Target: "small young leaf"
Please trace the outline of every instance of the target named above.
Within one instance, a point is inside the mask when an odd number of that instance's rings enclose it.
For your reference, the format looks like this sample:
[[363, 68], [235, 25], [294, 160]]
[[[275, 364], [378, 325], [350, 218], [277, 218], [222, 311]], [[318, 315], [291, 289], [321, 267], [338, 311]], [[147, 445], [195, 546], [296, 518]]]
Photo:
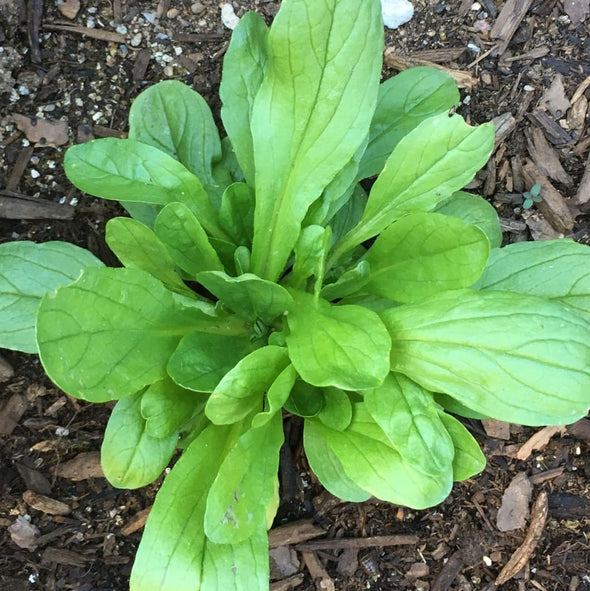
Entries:
[[173, 431], [164, 438], [157, 438], [148, 434], [146, 428], [146, 422], [141, 413], [141, 405], [142, 393], [140, 392], [118, 401], [111, 414], [105, 432], [101, 450], [101, 463], [106, 477], [113, 486], [120, 488], [139, 488], [153, 482], [167, 466], [174, 452], [178, 438], [178, 431]]
[[291, 303], [292, 299], [288, 292], [282, 287], [272, 282], [261, 279], [255, 275], [249, 273], [233, 278], [222, 272], [213, 271], [199, 273], [197, 279], [202, 285], [217, 297], [228, 308], [245, 320], [253, 321], [259, 318], [268, 325], [287, 310]]
[[324, 400], [323, 405], [317, 417], [323, 424], [332, 429], [343, 431], [349, 426], [352, 419], [352, 408], [349, 396], [343, 391], [336, 388], [331, 387], [322, 389], [321, 393]]
[[120, 217], [109, 220], [106, 226], [106, 234], [105, 239], [108, 245], [125, 267], [143, 270], [158, 279], [171, 290], [194, 298], [194, 292], [186, 286], [180, 277], [175, 271], [175, 263], [164, 244], [153, 231], [140, 222], [131, 218]]
[[145, 421], [145, 432], [152, 437], [159, 438], [165, 438], [176, 432], [177, 433], [182, 427], [200, 408], [204, 407], [205, 400], [194, 392], [183, 389], [173, 382], [170, 378], [166, 377], [148, 387], [141, 397], [141, 414]]
[[486, 460], [477, 442], [465, 427], [456, 419], [447, 413], [439, 411], [439, 416], [453, 441], [455, 452], [453, 460], [453, 481], [463, 481], [480, 472], [485, 468]]
[[359, 262], [356, 266], [342, 274], [336, 282], [325, 285], [321, 291], [321, 296], [325, 299], [330, 301], [350, 296], [362, 289], [370, 281], [370, 264], [365, 260]]
[[220, 196], [223, 188], [218, 186], [212, 171], [213, 164], [221, 159], [221, 148], [219, 134], [209, 107], [203, 98], [189, 86], [177, 80], [165, 80], [144, 90], [133, 102], [129, 114], [129, 138], [155, 147], [176, 159], [199, 179], [209, 194]]
[[501, 246], [502, 240], [502, 232], [497, 212], [490, 202], [479, 196], [461, 191], [457, 191], [447, 200], [437, 206], [434, 211], [446, 215], [458, 218], [481, 229], [487, 235], [491, 248], [497, 248]]
[[481, 289], [502, 290], [545, 297], [563, 302], [590, 320], [590, 247], [568, 240], [559, 240], [515, 243], [492, 251], [488, 264], [477, 286]]
[[40, 245], [29, 241], [20, 241], [0, 244], [0, 347], [30, 353], [37, 353], [37, 344], [35, 336], [35, 326], [37, 310], [44, 295], [76, 280], [85, 268], [104, 265], [92, 253], [74, 245], [63, 242], [48, 242]]
[[208, 332], [195, 331], [184, 336], [170, 358], [167, 368], [168, 373], [176, 383], [184, 388], [198, 392], [212, 392], [224, 376], [230, 370], [245, 356], [253, 350], [249, 333], [245, 332], [237, 335], [215, 334]]
[[265, 424], [278, 412], [279, 412], [288, 399], [298, 376], [297, 373], [292, 365], [288, 365], [277, 377], [268, 390], [266, 394], [266, 399], [263, 411], [256, 414], [253, 418], [251, 424], [252, 428], [257, 428]]
[[250, 186], [254, 186], [255, 174], [251, 126], [251, 119], [254, 100], [262, 82], [267, 60], [268, 29], [262, 17], [254, 12], [247, 12], [234, 30], [224, 58], [223, 71], [219, 92], [223, 105], [221, 109], [221, 117], [246, 180]]
[[307, 459], [311, 468], [321, 483], [330, 493], [343, 500], [350, 502], [363, 502], [369, 499], [372, 495], [361, 488], [347, 476], [338, 457], [332, 452], [320, 430], [316, 428], [317, 421], [307, 419], [304, 423], [304, 448]]
[[321, 275], [327, 252], [331, 244], [329, 242], [330, 236], [330, 229], [315, 225], [311, 225], [302, 230], [294, 249], [295, 255], [295, 261], [293, 267], [293, 281], [295, 285], [300, 286], [305, 280], [314, 275], [316, 276]]
[[309, 418], [317, 416], [324, 406], [324, 398], [321, 391], [318, 387], [312, 385], [301, 380], [296, 380], [293, 385], [290, 394], [284, 405], [285, 410], [300, 417]]
[[280, 448], [283, 442], [282, 416], [278, 413], [260, 428], [251, 428], [240, 436], [236, 444], [229, 452], [222, 464], [208, 494], [205, 515], [205, 533], [211, 541], [222, 544], [242, 542], [251, 536], [261, 524], [266, 524], [266, 509], [274, 495]]
[[224, 229], [236, 244], [240, 245], [251, 246], [253, 237], [253, 223], [255, 202], [253, 193], [249, 186], [244, 183], [234, 183], [227, 187], [223, 194], [219, 213], [220, 223]]
[[390, 373], [381, 386], [365, 393], [364, 398], [366, 407], [375, 421], [383, 430], [394, 447], [407, 463], [426, 474], [433, 476], [447, 472], [451, 466], [454, 454], [453, 442], [439, 417], [432, 394], [402, 375]]
[[361, 163], [358, 178], [363, 179], [380, 173], [393, 150], [400, 140], [424, 120], [434, 115], [447, 111], [459, 103], [460, 98], [456, 83], [450, 75], [440, 70], [429, 67], [413, 67], [390, 78], [380, 85], [377, 107], [371, 125], [369, 142]]
[[197, 218], [187, 206], [181, 203], [170, 203], [163, 208], [155, 219], [154, 228], [156, 235], [165, 245], [173, 262], [193, 278], [201, 271], [216, 270], [223, 270], [223, 265], [219, 258], [208, 237]]
[[95, 402], [101, 402], [123, 398], [165, 377], [167, 362], [184, 334], [197, 329], [219, 332], [237, 331], [235, 320], [210, 317], [195, 307], [186, 308], [176, 302], [172, 293], [157, 280], [145, 272], [135, 269], [87, 268], [79, 280], [58, 290], [56, 294], [44, 297], [39, 308], [37, 324], [37, 336], [40, 358], [47, 374], [59, 387], [72, 396]]
[[380, 316], [392, 335], [391, 370], [403, 373], [430, 391], [446, 393], [456, 398], [467, 407], [496, 419], [527, 425], [557, 425], [571, 423], [585, 415], [590, 405], [590, 324], [575, 312], [560, 304], [533, 296], [516, 294], [510, 292], [462, 290], [444, 293], [429, 301], [401, 306], [382, 312]]
[[301, 223], [310, 205], [319, 198], [325, 188], [351, 159], [366, 139], [377, 98], [379, 76], [381, 71], [383, 35], [380, 3], [376, 0], [328, 0], [324, 2], [294, 0], [284, 4], [274, 21], [268, 39], [268, 60], [263, 81], [254, 102], [251, 122], [256, 173], [255, 182], [256, 202], [252, 265], [254, 273], [265, 279], [276, 280], [281, 273], [299, 236]]
[[215, 424], [229, 424], [239, 421], [256, 409], [262, 410], [263, 402], [263, 396], [280, 374], [290, 364], [286, 348], [269, 345], [252, 352], [243, 358], [225, 374], [208, 399], [205, 412], [208, 418]]
[[457, 289], [470, 286], [480, 277], [488, 259], [490, 247], [486, 236], [480, 229], [457, 218], [434, 213], [412, 213], [395, 222], [382, 232], [367, 253], [366, 260], [370, 265], [370, 279], [363, 288], [364, 292], [402, 302], [415, 301], [446, 290]]
[[331, 386], [351, 390], [361, 390], [378, 386], [383, 380], [389, 371], [388, 353], [390, 348], [390, 337], [376, 314], [359, 306], [334, 306], [322, 299], [317, 299], [309, 293], [292, 291], [296, 303], [289, 311], [287, 318], [290, 333], [286, 338], [291, 360], [299, 374], [305, 381], [318, 387]]

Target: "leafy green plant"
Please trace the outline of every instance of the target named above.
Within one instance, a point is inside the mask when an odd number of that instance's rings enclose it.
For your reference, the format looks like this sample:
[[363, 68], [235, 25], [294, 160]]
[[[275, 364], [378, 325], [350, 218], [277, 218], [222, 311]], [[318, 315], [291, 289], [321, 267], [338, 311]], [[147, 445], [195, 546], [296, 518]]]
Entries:
[[[221, 140], [205, 100], [180, 82], [166, 81], [145, 90], [132, 104], [128, 140], [105, 138], [69, 148], [65, 158], [66, 174], [77, 187], [91, 195], [121, 201], [131, 216], [109, 221], [105, 239], [124, 267], [107, 268], [90, 253], [68, 244], [7, 243], [0, 246], [0, 345], [38, 355], [49, 377], [69, 395], [92, 402], [117, 400], [105, 433], [101, 456], [105, 474], [116, 487], [141, 487], [160, 475], [178, 447], [183, 452], [158, 491], [130, 577], [136, 591], [268, 589], [268, 530], [279, 503], [277, 473], [284, 410], [304, 418], [304, 450], [313, 472], [330, 492], [350, 502], [374, 497], [420, 509], [438, 504], [451, 492], [452, 483], [480, 472], [486, 462], [473, 437], [451, 413], [537, 425], [570, 423], [585, 415], [590, 405], [590, 249], [567, 240], [500, 247], [501, 234], [495, 210], [483, 199], [461, 191], [493, 151], [492, 125], [472, 127], [448, 111], [460, 101], [453, 79], [438, 70], [417, 67], [380, 83], [383, 31], [379, 0], [284, 0], [270, 30], [256, 13], [247, 13], [234, 32], [224, 62], [221, 115], [227, 135]], [[360, 181], [378, 175], [371, 187]]]
[[535, 203], [539, 203], [542, 201], [541, 190], [541, 185], [537, 184], [534, 184], [529, 191], [527, 191], [522, 194], [523, 198], [523, 209], [530, 209]]

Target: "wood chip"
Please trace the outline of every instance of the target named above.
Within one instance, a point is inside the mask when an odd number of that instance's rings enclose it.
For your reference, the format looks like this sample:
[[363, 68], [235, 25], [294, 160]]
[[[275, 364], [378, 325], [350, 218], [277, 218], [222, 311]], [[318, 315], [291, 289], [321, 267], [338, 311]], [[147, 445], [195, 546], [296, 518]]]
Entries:
[[137, 84], [141, 82], [145, 79], [145, 75], [151, 58], [151, 51], [145, 48], [138, 51], [135, 57], [132, 73], [132, 78], [134, 83]]
[[32, 468], [21, 462], [17, 462], [15, 465], [20, 476], [24, 482], [27, 488], [41, 494], [49, 495], [52, 491], [51, 483], [49, 481], [41, 472]]
[[296, 545], [297, 550], [305, 551], [326, 550], [353, 548], [382, 547], [402, 545], [416, 545], [420, 539], [416, 536], [410, 535], [392, 535], [388, 536], [374, 536], [363, 538], [345, 538], [318, 540]]
[[460, 88], [465, 88], [470, 89], [478, 83], [478, 78], [474, 77], [468, 71], [451, 69], [427, 60], [410, 57], [405, 57], [395, 53], [395, 48], [389, 47], [385, 49], [384, 57], [384, 61], [387, 67], [402, 71], [412, 67], [421, 66], [429, 66], [446, 72], [452, 77]]
[[493, 118], [492, 121], [495, 131], [495, 145], [496, 147], [502, 143], [512, 132], [516, 127], [516, 120], [510, 112], [506, 112]]
[[47, 547], [43, 552], [41, 559], [42, 562], [46, 562], [54, 563], [82, 568], [92, 559], [76, 552], [61, 548], [53, 547]]
[[296, 521], [274, 528], [269, 531], [269, 548], [274, 548], [282, 546], [298, 544], [316, 538], [326, 535], [325, 530], [313, 524], [312, 519], [305, 519]]
[[65, 17], [73, 20], [77, 15], [80, 9], [80, 0], [62, 0], [60, 3], [58, 0], [57, 6], [60, 13]]
[[60, 477], [75, 481], [85, 480], [91, 478], [99, 478], [104, 476], [100, 462], [100, 452], [82, 452], [72, 459], [59, 465], [56, 474]]
[[33, 156], [34, 148], [33, 146], [29, 146], [22, 149], [19, 153], [8, 180], [6, 184], [6, 191], [16, 191], [19, 185], [32, 156]]
[[529, 514], [529, 506], [532, 494], [532, 486], [528, 478], [524, 472], [520, 472], [514, 477], [504, 492], [502, 499], [501, 505], [498, 511], [496, 521], [497, 529], [503, 532], [511, 531], [525, 527]]
[[575, 102], [574, 102], [567, 116], [567, 122], [570, 129], [580, 135], [581, 135], [584, 129], [588, 107], [588, 99], [583, 95]]
[[463, 553], [460, 550], [453, 553], [445, 564], [431, 587], [431, 591], [447, 591], [457, 576], [462, 571], [464, 564]]
[[525, 566], [541, 538], [548, 513], [548, 499], [546, 491], [542, 491], [538, 496], [531, 511], [531, 518], [530, 525], [525, 538], [520, 547], [515, 551], [498, 576], [495, 581], [495, 585], [501, 585], [508, 581], [521, 571]]
[[558, 190], [553, 186], [549, 180], [533, 162], [526, 162], [523, 167], [523, 173], [526, 184], [529, 188], [538, 183], [541, 187], [540, 197], [542, 197], [542, 201], [536, 204], [538, 210], [557, 232], [566, 234], [574, 228], [574, 218], [564, 198]]
[[490, 32], [490, 38], [501, 41], [497, 51], [500, 55], [504, 53], [524, 17], [532, 4], [532, 0], [507, 0], [503, 7]]
[[553, 119], [546, 112], [539, 109], [537, 109], [532, 112], [527, 114], [527, 118], [543, 130], [543, 132], [549, 141], [553, 144], [558, 146], [567, 144], [572, 141], [571, 135], [566, 131]]
[[347, 548], [339, 555], [336, 569], [338, 573], [347, 576], [351, 576], [355, 573], [359, 566], [359, 549], [355, 548]]
[[277, 576], [271, 576], [272, 579], [275, 579], [287, 577], [297, 573], [300, 569], [300, 563], [297, 557], [297, 553], [290, 546], [283, 546], [275, 548], [269, 550], [271, 572]]
[[538, 473], [534, 475], [529, 478], [530, 483], [534, 485], [538, 485], [557, 477], [561, 475], [565, 470], [564, 466], [560, 466], [560, 467], [548, 470]]
[[582, 419], [567, 427], [567, 433], [571, 435], [577, 439], [586, 441], [590, 441], [590, 419]]
[[579, 206], [585, 205], [590, 202], [590, 156], [589, 154], [586, 164], [584, 173], [581, 180], [576, 194], [573, 199], [574, 203]]
[[314, 582], [315, 587], [317, 591], [335, 591], [335, 587], [333, 581], [324, 568], [317, 557], [313, 552], [302, 552], [302, 559]]
[[550, 178], [568, 187], [573, 184], [573, 179], [564, 169], [555, 150], [548, 143], [543, 133], [539, 128], [531, 126], [525, 133], [527, 140], [527, 148], [532, 159], [540, 170]]
[[30, 490], [28, 490], [23, 493], [23, 499], [30, 507], [34, 509], [50, 515], [68, 515], [71, 511], [69, 505], [60, 501], [51, 498], [44, 495], [41, 495]]
[[11, 435], [14, 429], [20, 420], [27, 408], [28, 404], [24, 396], [15, 392], [0, 408], [0, 435]]
[[0, 356], [0, 382], [6, 381], [14, 376], [14, 370], [11, 365], [4, 357]]
[[557, 72], [549, 88], [545, 92], [541, 99], [540, 104], [547, 108], [555, 118], [560, 118], [564, 116], [567, 111], [572, 105], [566, 95], [565, 88], [563, 82], [563, 78], [561, 74]]
[[15, 113], [12, 118], [19, 130], [23, 131], [29, 141], [33, 142], [37, 146], [52, 146], [54, 147], [66, 144], [69, 140], [68, 135], [68, 125], [66, 121], [52, 121]]
[[502, 421], [491, 419], [485, 419], [481, 421], [483, 427], [485, 431], [488, 436], [493, 438], [505, 440], [510, 440], [510, 423]]
[[44, 29], [56, 31], [62, 31], [70, 34], [72, 33], [85, 35], [92, 38], [103, 41], [121, 44], [126, 42], [126, 37], [123, 35], [118, 33], [85, 27], [67, 24], [44, 24]]
[[22, 220], [39, 219], [72, 219], [74, 215], [74, 208], [68, 205], [64, 205], [49, 201], [45, 201], [12, 191], [0, 190], [0, 218], [7, 219], [18, 219]]
[[590, 11], [590, 0], [564, 0], [563, 5], [564, 10], [569, 17], [573, 26], [576, 26], [583, 22], [584, 22]]
[[459, 47], [457, 48], [438, 48], [440, 49], [414, 51], [410, 53], [410, 58], [424, 60], [434, 63], [438, 63], [438, 64], [451, 62], [456, 60], [465, 53], [466, 49], [465, 47]]
[[559, 239], [564, 237], [564, 234], [557, 231], [551, 225], [544, 217], [541, 213], [534, 211], [527, 210], [522, 213], [522, 216], [532, 236], [533, 240], [537, 241]]
[[547, 426], [533, 434], [520, 448], [516, 455], [516, 458], [522, 461], [527, 460], [534, 451], [544, 449], [551, 439], [557, 434], [563, 435], [566, 431], [566, 426]]
[[509, 64], [517, 61], [530, 60], [538, 59], [550, 53], [550, 48], [546, 46], [540, 46], [542, 47], [537, 47], [527, 52], [513, 56], [505, 57], [501, 60], [503, 64]]
[[298, 574], [293, 576], [282, 580], [271, 583], [269, 591], [290, 591], [294, 589], [303, 583], [306, 577], [301, 573]]
[[143, 528], [146, 522], [148, 517], [151, 510], [151, 506], [137, 512], [133, 517], [125, 526], [121, 528], [121, 535], [128, 536], [139, 530]]
[[573, 95], [572, 96], [571, 100], [572, 104], [576, 102], [585, 92], [590, 86], [590, 76], [587, 76], [577, 88]]

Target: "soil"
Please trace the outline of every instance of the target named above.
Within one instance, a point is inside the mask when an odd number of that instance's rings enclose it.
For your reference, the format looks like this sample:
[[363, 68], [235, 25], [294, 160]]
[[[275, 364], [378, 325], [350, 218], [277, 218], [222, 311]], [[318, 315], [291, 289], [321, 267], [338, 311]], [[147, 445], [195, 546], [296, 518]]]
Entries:
[[[521, 447], [540, 430], [467, 420], [489, 461], [483, 473], [455, 487], [447, 501], [427, 511], [415, 511], [372, 500], [361, 504], [340, 503], [319, 488], [301, 453], [301, 429], [297, 421], [289, 420], [281, 467], [282, 501], [276, 523], [292, 529], [291, 545], [273, 550], [273, 589], [398, 590], [491, 590], [498, 575], [520, 545], [521, 562], [502, 590], [590, 591], [590, 420], [584, 419], [572, 427], [549, 433], [533, 452]], [[202, 93], [218, 118], [220, 103], [217, 95], [223, 56], [231, 32], [222, 25], [218, 1], [66, 0], [54, 3], [32, 0], [0, 0], [0, 240], [66, 240], [88, 248], [109, 264], [115, 263], [103, 240], [104, 222], [121, 212], [116, 204], [95, 200], [76, 191], [63, 175], [61, 164], [67, 146], [96, 137], [124, 136], [129, 103], [145, 87], [165, 78], [181, 79]], [[583, 178], [590, 147], [587, 116], [590, 48], [588, 1], [525, 0], [507, 1], [415, 0], [415, 18], [398, 30], [387, 32], [385, 78], [396, 73], [396, 68], [428, 59], [464, 77], [460, 113], [475, 125], [500, 116], [497, 151], [469, 188], [486, 196], [500, 213], [506, 242], [567, 236], [589, 244], [588, 179]], [[103, 431], [112, 405], [90, 405], [63, 395], [45, 376], [36, 357], [3, 350], [0, 380], [0, 589], [8, 591], [41, 590], [125, 591], [144, 519], [160, 483], [136, 491], [113, 489], [102, 476], [97, 461]], [[507, 486], [515, 480], [531, 482], [533, 507], [527, 522], [528, 500], [513, 507], [508, 522], [520, 527], [505, 532], [497, 528], [497, 518]], [[235, 0], [237, 15], [254, 8], [271, 23], [280, 3], [274, 0]], [[300, 519], [321, 529], [322, 546], [297, 547]], [[544, 200], [525, 210], [522, 193], [541, 183]], [[410, 536], [403, 545], [388, 545], [394, 535]], [[517, 9], [506, 19], [505, 3]], [[362, 540], [379, 535], [366, 548]]]

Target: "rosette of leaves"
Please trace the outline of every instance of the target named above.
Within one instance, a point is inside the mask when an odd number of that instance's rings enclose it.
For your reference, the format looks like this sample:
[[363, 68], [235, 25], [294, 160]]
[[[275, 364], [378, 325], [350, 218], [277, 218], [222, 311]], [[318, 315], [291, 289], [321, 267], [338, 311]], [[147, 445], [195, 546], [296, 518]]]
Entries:
[[450, 109], [460, 101], [455, 82], [440, 70], [413, 68], [381, 83], [383, 32], [379, 0], [284, 0], [270, 29], [256, 13], [247, 13], [235, 30], [225, 58], [221, 88], [223, 140], [203, 97], [178, 81], [164, 81], [142, 92], [131, 106], [129, 139], [99, 139], [67, 150], [65, 172], [75, 185], [90, 195], [120, 201], [131, 215], [110, 220], [105, 237], [123, 268], [108, 268], [83, 249], [66, 244], [11, 243], [0, 246], [0, 345], [38, 354], [49, 377], [69, 395], [93, 402], [117, 400], [105, 433], [101, 457], [107, 478], [117, 487], [142, 487], [160, 476], [178, 447], [183, 451], [159, 490], [140, 545], [131, 578], [131, 589], [142, 591], [268, 589], [268, 530], [279, 503], [277, 473], [284, 410], [304, 418], [304, 448], [311, 468], [328, 491], [350, 502], [376, 498], [417, 508], [435, 506], [451, 492], [452, 483], [481, 472], [485, 461], [473, 437], [453, 415], [488, 417], [530, 425], [570, 423], [585, 415], [590, 405], [590, 249], [567, 240], [502, 246], [496, 211], [482, 198], [461, 191], [493, 152], [493, 126], [472, 127]]

